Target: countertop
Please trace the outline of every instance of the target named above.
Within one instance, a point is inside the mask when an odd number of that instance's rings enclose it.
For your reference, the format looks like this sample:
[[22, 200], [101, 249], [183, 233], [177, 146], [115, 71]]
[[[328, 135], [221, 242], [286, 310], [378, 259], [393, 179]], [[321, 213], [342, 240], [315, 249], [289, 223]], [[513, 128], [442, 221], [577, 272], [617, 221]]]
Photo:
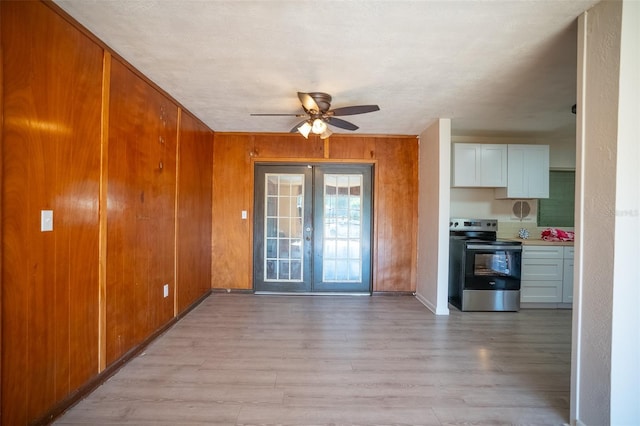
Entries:
[[500, 239], [511, 241], [516, 241], [520, 242], [524, 245], [540, 245], [561, 246], [574, 246], [574, 241], [548, 241], [540, 239], [531, 238], [527, 239], [513, 238], [502, 238]]

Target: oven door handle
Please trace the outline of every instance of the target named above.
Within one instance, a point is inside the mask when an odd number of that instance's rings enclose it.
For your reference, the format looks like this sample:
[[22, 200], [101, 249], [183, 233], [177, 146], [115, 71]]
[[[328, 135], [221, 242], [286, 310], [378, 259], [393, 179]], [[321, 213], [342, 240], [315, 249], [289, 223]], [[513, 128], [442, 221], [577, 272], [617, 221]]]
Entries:
[[466, 249], [473, 250], [490, 250], [513, 251], [522, 251], [522, 247], [520, 246], [509, 245], [489, 244], [468, 244]]

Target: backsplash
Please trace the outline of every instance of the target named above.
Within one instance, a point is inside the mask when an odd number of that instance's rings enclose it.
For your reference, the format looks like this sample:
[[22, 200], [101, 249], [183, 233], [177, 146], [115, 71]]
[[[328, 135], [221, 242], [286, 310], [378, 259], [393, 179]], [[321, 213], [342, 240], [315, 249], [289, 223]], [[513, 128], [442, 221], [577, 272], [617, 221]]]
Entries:
[[[505, 221], [499, 221], [498, 226], [497, 237], [502, 239], [513, 238], [518, 238], [519, 229], [524, 228], [529, 231], [529, 239], [540, 239], [542, 231], [543, 231], [549, 227], [538, 227], [536, 222]], [[560, 229], [567, 231], [573, 231], [574, 227], [564, 227]]]
[[[529, 214], [520, 221], [514, 210], [514, 204], [520, 200], [508, 199], [495, 199], [493, 188], [451, 188], [450, 217], [474, 218], [485, 219], [498, 219], [498, 238], [518, 238], [518, 233], [521, 228], [529, 230], [529, 239], [540, 239], [542, 231], [548, 227], [537, 227], [537, 199], [526, 200], [530, 208]], [[562, 227], [563, 230], [575, 230], [571, 227]]]
[[451, 188], [450, 201], [450, 217], [464, 217], [484, 219], [496, 219], [500, 221], [521, 223], [527, 226], [536, 226], [537, 210], [537, 200], [526, 200], [529, 206], [529, 213], [521, 222], [516, 214], [513, 210], [514, 204], [520, 200], [508, 199], [496, 199], [494, 189], [492, 188]]

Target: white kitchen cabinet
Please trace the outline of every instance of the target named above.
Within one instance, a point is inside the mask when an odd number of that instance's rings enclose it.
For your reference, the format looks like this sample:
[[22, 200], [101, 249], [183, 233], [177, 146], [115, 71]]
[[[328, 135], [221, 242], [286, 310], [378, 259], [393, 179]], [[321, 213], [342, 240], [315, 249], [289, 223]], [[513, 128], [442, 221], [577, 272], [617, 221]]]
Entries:
[[533, 303], [554, 304], [557, 308], [557, 304], [571, 304], [573, 293], [573, 260], [574, 246], [542, 245], [524, 245], [522, 253], [521, 274], [521, 303]]
[[524, 245], [522, 251], [521, 274], [521, 303], [558, 303], [562, 302], [563, 294], [563, 273], [564, 275], [563, 247], [559, 246], [529, 245]]
[[497, 188], [495, 191], [496, 198], [549, 198], [549, 145], [517, 145], [509, 144], [507, 150], [507, 186], [504, 188]]
[[452, 187], [505, 187], [507, 184], [507, 145], [501, 144], [478, 144], [454, 143]]
[[571, 304], [573, 300], [573, 290], [574, 268], [574, 247], [564, 247], [564, 260], [563, 283], [563, 287], [562, 302], [565, 303]]

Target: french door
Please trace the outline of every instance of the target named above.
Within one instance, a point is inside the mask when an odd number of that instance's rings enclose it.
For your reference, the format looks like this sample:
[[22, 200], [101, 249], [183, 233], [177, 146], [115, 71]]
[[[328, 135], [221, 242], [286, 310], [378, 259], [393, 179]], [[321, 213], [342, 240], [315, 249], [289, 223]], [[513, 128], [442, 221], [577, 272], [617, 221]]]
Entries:
[[332, 292], [366, 293], [371, 290], [372, 174], [371, 165], [256, 165], [255, 173], [254, 258], [254, 289], [258, 292], [295, 292], [299, 293]]

